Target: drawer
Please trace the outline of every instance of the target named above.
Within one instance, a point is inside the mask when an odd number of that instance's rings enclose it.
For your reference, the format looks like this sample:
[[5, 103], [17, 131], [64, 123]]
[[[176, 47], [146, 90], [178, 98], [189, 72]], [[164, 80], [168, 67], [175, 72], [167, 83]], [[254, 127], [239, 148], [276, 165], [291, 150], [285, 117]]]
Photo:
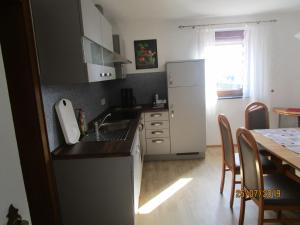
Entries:
[[158, 121], [154, 120], [156, 121], [149, 121], [145, 122], [145, 125], [146, 129], [169, 129], [169, 121]]
[[169, 120], [169, 115], [168, 111], [158, 111], [156, 112], [149, 112], [145, 113], [145, 121], [150, 121], [165, 120]]
[[163, 154], [170, 154], [170, 139], [168, 138], [155, 138], [151, 139], [147, 139], [147, 153], [148, 155]]
[[152, 130], [146, 130], [146, 138], [150, 138], [165, 137], [169, 137], [169, 129], [154, 129]]

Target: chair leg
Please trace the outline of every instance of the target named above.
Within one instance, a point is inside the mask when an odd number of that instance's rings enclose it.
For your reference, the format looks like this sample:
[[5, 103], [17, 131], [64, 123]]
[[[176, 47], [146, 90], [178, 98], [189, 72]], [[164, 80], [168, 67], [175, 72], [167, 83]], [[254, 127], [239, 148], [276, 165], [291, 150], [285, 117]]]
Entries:
[[230, 207], [232, 210], [233, 206], [234, 199], [235, 187], [235, 183], [236, 183], [235, 179], [236, 177], [234, 171], [232, 174], [232, 183], [231, 190], [230, 203]]
[[259, 207], [258, 223], [258, 225], [263, 225], [264, 221], [264, 211], [262, 207]]
[[245, 198], [243, 197], [241, 197], [240, 206], [240, 210], [239, 221], [239, 225], [243, 225], [244, 223], [245, 206]]
[[220, 193], [223, 194], [224, 185], [225, 177], [225, 165], [226, 164], [222, 163], [222, 174], [220, 188]]
[[277, 219], [281, 219], [282, 217], [282, 211], [280, 210], [278, 211], [277, 212]]

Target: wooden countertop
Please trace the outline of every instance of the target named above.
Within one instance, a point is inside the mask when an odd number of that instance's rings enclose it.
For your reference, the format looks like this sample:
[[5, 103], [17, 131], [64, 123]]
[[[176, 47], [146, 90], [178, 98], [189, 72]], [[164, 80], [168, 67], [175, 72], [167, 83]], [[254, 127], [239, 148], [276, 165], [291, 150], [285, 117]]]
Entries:
[[[131, 152], [131, 148], [136, 130], [138, 126], [141, 113], [146, 112], [165, 111], [169, 109], [163, 108], [157, 109], [150, 107], [152, 106], [145, 105], [141, 108], [137, 109], [129, 109], [137, 112], [137, 118], [131, 120], [130, 125], [128, 136], [127, 140], [123, 141], [91, 142], [80, 142], [76, 144], [72, 145], [65, 145], [58, 148], [52, 153], [52, 158], [55, 160], [77, 159], [82, 158], [92, 158], [115, 157], [123, 157], [130, 156]], [[113, 108], [110, 108], [105, 113], [109, 112], [109, 110], [113, 110]]]

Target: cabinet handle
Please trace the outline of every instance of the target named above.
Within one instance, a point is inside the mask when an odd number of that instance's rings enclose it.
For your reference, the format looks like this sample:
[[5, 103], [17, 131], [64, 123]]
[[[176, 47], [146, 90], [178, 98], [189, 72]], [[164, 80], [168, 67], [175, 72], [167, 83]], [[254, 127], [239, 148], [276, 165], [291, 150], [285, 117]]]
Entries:
[[152, 117], [158, 118], [156, 117], [161, 117], [163, 115], [160, 113], [155, 113], [150, 115]]
[[154, 122], [150, 124], [153, 126], [160, 126], [164, 123], [160, 122]]
[[142, 131], [144, 129], [144, 125], [145, 124], [141, 123], [139, 125], [139, 131]]
[[163, 131], [152, 131], [152, 134], [159, 135], [159, 134], [163, 134]]
[[164, 142], [164, 140], [162, 139], [156, 139], [151, 141], [154, 143], [159, 144]]

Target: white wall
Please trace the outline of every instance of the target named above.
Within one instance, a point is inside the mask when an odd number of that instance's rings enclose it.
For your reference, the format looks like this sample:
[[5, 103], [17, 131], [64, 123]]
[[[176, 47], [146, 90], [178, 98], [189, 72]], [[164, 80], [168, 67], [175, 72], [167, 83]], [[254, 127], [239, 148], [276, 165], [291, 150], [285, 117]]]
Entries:
[[0, 141], [1, 145], [0, 150], [0, 225], [3, 225], [7, 223], [7, 219], [6, 217], [8, 208], [10, 204], [12, 204], [19, 209], [19, 213], [22, 215], [23, 219], [30, 221], [30, 217], [28, 205], [25, 190], [19, 157], [11, 111], [8, 93], [6, 80], [2, 56], [1, 47], [0, 50], [0, 107], [1, 111], [0, 122]]
[[[294, 34], [300, 31], [300, 13], [293, 13], [289, 14], [264, 15], [241, 17], [207, 19], [203, 20], [185, 21], [122, 21], [115, 24], [115, 33], [119, 33], [124, 41], [124, 51], [127, 57], [134, 62], [134, 40], [151, 39], [157, 39], [159, 69], [141, 70], [135, 70], [135, 63], [128, 65], [128, 73], [140, 73], [165, 71], [165, 62], [168, 61], [193, 58], [192, 39], [191, 30], [179, 30], [177, 25], [192, 24], [219, 23], [226, 22], [233, 22], [264, 19], [278, 19], [277, 23], [273, 24], [272, 35], [272, 48], [270, 53], [271, 61], [272, 88], [276, 91], [272, 95], [273, 106], [292, 107], [300, 107], [300, 79], [298, 78], [300, 74], [300, 40], [294, 39]], [[207, 115], [207, 145], [220, 144], [219, 132], [217, 124], [216, 118], [219, 113], [223, 113], [227, 115], [232, 125], [234, 135], [236, 128], [244, 125], [244, 109], [248, 101], [240, 99], [234, 99], [230, 100], [218, 100], [216, 108], [216, 113]], [[273, 127], [277, 125], [277, 116], [271, 113], [271, 123]], [[296, 121], [294, 117], [290, 125], [296, 126]]]

